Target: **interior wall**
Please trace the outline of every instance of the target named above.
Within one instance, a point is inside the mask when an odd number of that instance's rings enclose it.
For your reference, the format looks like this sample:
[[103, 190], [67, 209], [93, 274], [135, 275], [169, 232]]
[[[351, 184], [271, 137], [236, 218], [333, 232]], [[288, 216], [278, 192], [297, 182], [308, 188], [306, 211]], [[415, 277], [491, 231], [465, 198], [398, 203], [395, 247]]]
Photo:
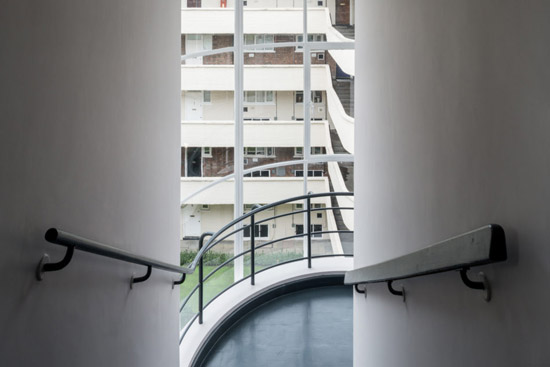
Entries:
[[0, 304], [0, 366], [178, 366], [178, 314], [179, 290], [170, 286], [175, 275], [153, 269], [151, 279], [130, 289], [130, 277], [145, 274], [145, 268], [77, 251], [71, 263], [62, 271], [46, 274], [42, 283], [35, 280], [35, 270], [44, 252], [55, 262], [64, 256], [63, 248], [44, 242], [44, 232], [50, 227], [56, 227], [142, 255], [177, 264], [178, 260], [180, 126], [179, 119], [180, 83], [180, 14], [178, 1], [119, 0], [84, 1], [80, 0], [5, 0], [0, 13], [0, 42], [3, 51], [0, 60], [0, 247], [0, 288], [2, 292]]
[[550, 2], [533, 0], [520, 1], [506, 0], [438, 0], [388, 1], [366, 0], [357, 2], [356, 85], [357, 91], [356, 124], [356, 199], [355, 266], [360, 267], [398, 256], [489, 223], [500, 223], [506, 231], [509, 257], [508, 262], [475, 268], [472, 277], [479, 271], [485, 272], [493, 287], [493, 300], [486, 304], [481, 292], [464, 287], [457, 272], [452, 272], [402, 281], [407, 293], [407, 303], [387, 292], [385, 284], [368, 286], [368, 297], [355, 294], [354, 349], [356, 366], [544, 366], [550, 359], [548, 344], [550, 294], [545, 291], [550, 275], [550, 248], [548, 230], [550, 222], [550, 66]]

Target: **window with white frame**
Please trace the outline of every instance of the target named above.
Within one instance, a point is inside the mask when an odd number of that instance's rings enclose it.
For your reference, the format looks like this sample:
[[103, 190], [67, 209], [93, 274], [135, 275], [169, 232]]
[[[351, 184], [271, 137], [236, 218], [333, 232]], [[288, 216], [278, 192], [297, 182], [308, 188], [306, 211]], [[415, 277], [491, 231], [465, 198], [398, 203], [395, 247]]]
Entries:
[[212, 156], [212, 148], [210, 147], [203, 147], [202, 150], [202, 156], [206, 158], [211, 158]]
[[248, 157], [274, 157], [275, 155], [275, 149], [272, 147], [244, 147], [244, 155]]
[[[322, 91], [312, 91], [311, 94], [311, 101], [314, 103], [322, 103], [323, 101], [323, 95]], [[304, 102], [304, 98], [303, 91], [296, 91], [295, 94], [295, 102], [299, 104], [303, 103]]]
[[[308, 177], [322, 177], [324, 172], [323, 170], [308, 170]], [[302, 170], [295, 170], [294, 173], [295, 177], [303, 177], [304, 175], [304, 171]]]
[[203, 103], [206, 104], [210, 104], [211, 102], [211, 91], [203, 91]]
[[325, 149], [326, 148], [317, 146], [315, 147], [311, 147], [311, 149], [310, 151], [312, 155], [316, 155], [325, 154]]
[[[308, 42], [323, 42], [326, 40], [325, 39], [323, 34], [309, 34], [308, 37]], [[300, 34], [296, 36], [296, 42], [303, 42], [303, 36], [304, 35]], [[296, 51], [301, 52], [303, 52], [303, 48], [300, 44], [296, 46]]]
[[[255, 45], [270, 44], [274, 43], [274, 34], [246, 34], [244, 37], [244, 45]], [[246, 51], [252, 53], [257, 52], [265, 52], [274, 51], [273, 47], [266, 47], [262, 48], [256, 48], [253, 50]]]
[[[320, 233], [314, 233], [317, 232], [322, 232], [322, 224], [312, 224], [310, 227], [312, 234], [312, 238], [322, 238], [324, 234]], [[296, 224], [295, 229], [297, 235], [302, 234], [304, 234], [304, 225], [302, 224]]]
[[248, 105], [253, 104], [274, 104], [274, 92], [272, 91], [245, 91], [244, 94], [244, 103]]
[[[267, 224], [258, 224], [260, 225], [255, 225], [254, 234], [254, 238], [257, 239], [268, 239], [269, 237], [269, 225]], [[243, 235], [245, 239], [250, 239], [251, 235], [251, 229], [250, 225], [246, 227], [243, 229], [244, 235]]]
[[303, 147], [294, 147], [294, 157], [303, 157]]
[[260, 171], [255, 171], [244, 175], [244, 177], [270, 177], [270, 170], [258, 170]]

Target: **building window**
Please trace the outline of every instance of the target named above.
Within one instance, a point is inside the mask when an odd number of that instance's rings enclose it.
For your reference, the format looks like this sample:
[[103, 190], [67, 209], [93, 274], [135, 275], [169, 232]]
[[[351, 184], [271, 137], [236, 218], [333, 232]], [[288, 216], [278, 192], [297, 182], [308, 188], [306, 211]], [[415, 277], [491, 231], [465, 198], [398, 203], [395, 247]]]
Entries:
[[323, 96], [322, 91], [312, 91], [312, 96], [311, 100], [315, 103], [322, 103], [323, 101]]
[[324, 147], [311, 147], [311, 155], [318, 155], [326, 153]]
[[303, 147], [295, 147], [294, 150], [294, 157], [303, 157]]
[[[322, 91], [312, 91], [311, 94], [311, 101], [314, 103], [322, 103], [323, 101], [323, 96]], [[299, 104], [303, 103], [304, 101], [303, 95], [303, 91], [296, 91], [295, 94], [295, 102]]]
[[203, 157], [210, 158], [212, 157], [212, 148], [210, 147], [203, 147], [202, 149], [202, 153]]
[[301, 203], [296, 203], [298, 204], [294, 204], [294, 210], [302, 210], [303, 208], [303, 204]]
[[[323, 175], [323, 170], [308, 170], [308, 177], [322, 177]], [[304, 173], [304, 171], [302, 170], [295, 170], [294, 173], [295, 177], [303, 177]]]
[[274, 157], [275, 155], [275, 149], [272, 147], [244, 147], [244, 155], [250, 157]]
[[[244, 36], [244, 45], [253, 45], [270, 44], [274, 43], [274, 34], [248, 34]], [[273, 47], [267, 47], [263, 48], [257, 48], [253, 50], [248, 50], [251, 52], [259, 52], [274, 51]]]
[[[322, 238], [323, 234], [321, 233], [313, 233], [316, 232], [322, 232], [322, 225], [320, 224], [314, 224], [310, 226], [310, 227], [312, 234], [312, 238]], [[296, 235], [303, 234], [304, 234], [304, 225], [302, 224], [296, 224]]]
[[211, 91], [203, 91], [203, 103], [208, 104], [212, 103], [211, 102]]
[[274, 92], [272, 91], [245, 91], [244, 94], [244, 103], [249, 104], [274, 104]]
[[317, 54], [317, 59], [320, 60], [324, 60], [325, 58], [325, 57], [324, 53], [321, 52]]
[[[324, 35], [322, 34], [309, 34], [308, 37], [308, 42], [323, 42], [324, 40]], [[296, 42], [303, 42], [303, 35], [301, 34], [296, 36]], [[299, 45], [297, 46], [296, 47], [296, 51], [301, 52], [303, 52], [303, 47]]]
[[202, 211], [206, 211], [210, 210], [210, 208], [208, 204], [203, 204], [202, 206], [201, 204], [201, 209]]
[[261, 170], [259, 171], [255, 171], [251, 173], [245, 174], [244, 177], [270, 177], [270, 170]]
[[[260, 225], [255, 225], [255, 231], [254, 235], [255, 239], [268, 239], [269, 237], [269, 231], [268, 233], [269, 226], [266, 224], [258, 224]], [[244, 238], [246, 239], [250, 239], [251, 235], [251, 230], [250, 226], [244, 228]]]

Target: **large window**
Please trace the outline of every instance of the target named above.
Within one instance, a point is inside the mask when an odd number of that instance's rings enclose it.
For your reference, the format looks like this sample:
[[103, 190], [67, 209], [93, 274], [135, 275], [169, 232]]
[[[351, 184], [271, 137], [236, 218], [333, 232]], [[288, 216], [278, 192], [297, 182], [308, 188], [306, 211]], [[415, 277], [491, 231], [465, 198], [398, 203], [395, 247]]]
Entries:
[[[322, 225], [320, 224], [313, 224], [309, 227], [311, 228], [312, 236], [314, 238], [322, 238], [323, 234], [317, 232], [322, 232]], [[295, 230], [296, 228], [296, 234], [303, 234], [304, 232], [304, 225], [302, 224], [297, 224]]]
[[[312, 91], [311, 94], [311, 101], [314, 103], [322, 103], [323, 101], [323, 95], [322, 91]], [[304, 102], [304, 96], [302, 91], [296, 91], [295, 94], [295, 102], [300, 104]]]
[[[244, 44], [247, 45], [253, 45], [270, 44], [274, 43], [274, 35], [272, 34], [248, 34], [244, 36]], [[273, 47], [266, 47], [264, 48], [254, 49], [253, 53], [254, 52], [259, 52], [274, 51]], [[248, 51], [251, 52], [253, 51]]]
[[244, 150], [244, 155], [248, 157], [271, 157], [275, 156], [275, 149], [272, 147], [245, 147]]
[[[308, 37], [308, 42], [323, 42], [325, 39], [324, 35], [322, 34], [309, 34]], [[296, 36], [296, 41], [299, 42], [303, 42], [303, 34], [302, 36], [301, 34]], [[296, 51], [303, 52], [303, 48], [301, 45], [297, 45], [296, 47]]]
[[[353, 177], [353, 115], [345, 112], [353, 107], [353, 43], [352, 39], [327, 43], [326, 35], [318, 32], [333, 32], [331, 21], [317, 7], [318, 1], [308, 1], [306, 6], [316, 9], [304, 17], [303, 1], [294, 2], [295, 9], [269, 9], [259, 0], [248, 4], [258, 8], [243, 11], [241, 1], [227, 2], [228, 10], [183, 9], [181, 13], [197, 22], [182, 22], [182, 32], [189, 23], [197, 24], [182, 33], [184, 55], [182, 59], [182, 117], [182, 208], [184, 237], [196, 237], [205, 232], [216, 231], [233, 219], [242, 215], [247, 201], [249, 210], [258, 203], [270, 203], [311, 192], [348, 191], [345, 180]], [[305, 200], [301, 200], [276, 207], [269, 214], [263, 211], [256, 216], [255, 238], [281, 238], [303, 230], [307, 219], [305, 212], [267, 221], [267, 217], [305, 209]], [[318, 241], [313, 251], [330, 251], [338, 248], [337, 234], [324, 236], [317, 232], [336, 230], [333, 212], [314, 211], [311, 216], [316, 224], [312, 224], [313, 238], [331, 240], [330, 246]], [[298, 238], [283, 241], [279, 246], [266, 246], [263, 250], [301, 256], [307, 253], [307, 244]], [[251, 232], [249, 228], [225, 238], [222, 249], [232, 255], [247, 249], [242, 238], [250, 239]], [[238, 257], [234, 262], [235, 282], [247, 272], [246, 261]], [[353, 206], [352, 198], [337, 205]], [[268, 1], [282, 7], [289, 2]], [[306, 30], [300, 23], [308, 19]], [[327, 1], [321, 1], [320, 6], [328, 7]], [[278, 262], [279, 253], [272, 257]], [[343, 217], [352, 211], [341, 212]], [[331, 205], [329, 199], [323, 205]]]
[[273, 104], [274, 102], [274, 92], [272, 91], [245, 91], [244, 94], [244, 104]]
[[[255, 225], [255, 236], [253, 236], [257, 239], [268, 239], [269, 237], [269, 226], [266, 224], [261, 224], [259, 225]], [[250, 226], [249, 226], [243, 229], [245, 239], [250, 239], [251, 235], [251, 230]]]

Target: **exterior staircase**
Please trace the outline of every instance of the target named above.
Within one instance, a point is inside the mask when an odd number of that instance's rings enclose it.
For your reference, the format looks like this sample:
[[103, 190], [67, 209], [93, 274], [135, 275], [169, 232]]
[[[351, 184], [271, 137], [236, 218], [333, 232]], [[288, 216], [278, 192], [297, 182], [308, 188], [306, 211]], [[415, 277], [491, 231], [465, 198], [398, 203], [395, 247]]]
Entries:
[[334, 25], [333, 27], [344, 36], [347, 38], [351, 39], [355, 39], [355, 30], [354, 26], [346, 25]]
[[337, 79], [333, 81], [333, 87], [341, 102], [346, 112], [349, 116], [354, 117], [354, 79], [341, 80], [343, 79]]
[[[347, 189], [352, 193], [354, 189], [354, 166], [353, 162], [338, 162], [339, 167]], [[349, 152], [345, 150], [338, 135], [336, 130], [332, 129], [330, 131], [332, 147], [335, 154], [349, 154]], [[353, 233], [341, 233], [339, 234], [343, 249], [345, 254], [353, 254]], [[337, 230], [349, 230], [345, 224], [340, 209], [333, 209]], [[332, 207], [338, 207], [339, 205], [336, 197], [331, 197], [331, 203]], [[329, 182], [331, 191], [335, 190], [329, 180]]]

